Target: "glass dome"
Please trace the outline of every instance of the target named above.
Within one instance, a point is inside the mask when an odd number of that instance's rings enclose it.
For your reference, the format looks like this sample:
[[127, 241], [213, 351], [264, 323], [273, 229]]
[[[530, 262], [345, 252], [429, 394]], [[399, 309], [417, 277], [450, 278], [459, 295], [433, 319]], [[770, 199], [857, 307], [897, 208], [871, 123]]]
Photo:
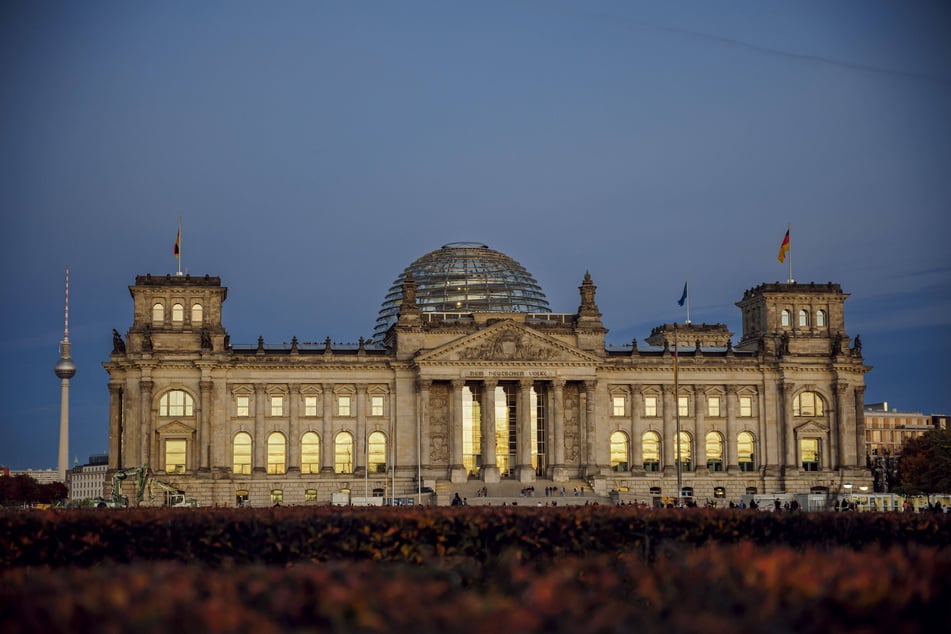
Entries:
[[402, 299], [402, 287], [407, 275], [411, 273], [417, 285], [417, 304], [422, 311], [471, 313], [476, 312], [510, 312], [551, 313], [546, 297], [535, 279], [517, 261], [480, 243], [457, 242], [448, 244], [419, 258], [407, 267], [394, 282], [386, 296], [377, 319], [374, 339], [381, 340], [386, 332], [396, 321]]

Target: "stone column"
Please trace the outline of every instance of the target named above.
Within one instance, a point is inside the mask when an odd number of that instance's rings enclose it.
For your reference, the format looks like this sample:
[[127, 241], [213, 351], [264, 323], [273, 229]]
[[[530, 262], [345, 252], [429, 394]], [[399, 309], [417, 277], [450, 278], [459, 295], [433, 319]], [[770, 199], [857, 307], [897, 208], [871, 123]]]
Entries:
[[253, 451], [253, 472], [266, 473], [266, 469], [267, 455], [266, 451], [267, 445], [267, 440], [265, 436], [265, 423], [266, 387], [264, 383], [254, 383], [255, 397], [255, 428]]
[[488, 380], [483, 382], [482, 409], [481, 413], [482, 441], [482, 453], [483, 457], [482, 474], [483, 481], [487, 483], [496, 483], [500, 481], [500, 475], [497, 463], [496, 452], [495, 392], [498, 381]]
[[465, 385], [465, 381], [461, 379], [452, 379], [451, 384], [451, 420], [449, 432], [450, 452], [450, 480], [456, 484], [468, 481], [468, 474], [464, 465], [463, 450], [463, 389]]
[[564, 395], [565, 380], [559, 378], [552, 381], [553, 402], [552, 413], [552, 424], [554, 432], [553, 450], [554, 462], [552, 473], [552, 480], [556, 482], [567, 482], [569, 478], [565, 464]]
[[357, 384], [354, 404], [355, 412], [356, 426], [355, 430], [353, 472], [355, 475], [364, 476], [367, 468], [367, 432], [366, 409], [365, 404], [367, 392], [366, 385], [361, 384]]
[[123, 469], [124, 449], [123, 442], [122, 400], [122, 389], [121, 384], [110, 383], [108, 387], [110, 396], [109, 415], [109, 425], [108, 466], [109, 470]]
[[864, 468], [867, 463], [867, 459], [868, 451], [866, 445], [866, 430], [864, 414], [864, 386], [856, 386], [854, 389], [854, 402], [856, 421], [855, 428], [856, 448], [857, 456], [856, 467]]
[[692, 424], [691, 435], [693, 439], [693, 461], [694, 470], [706, 472], [706, 453], [705, 430], [704, 423], [707, 404], [706, 392], [699, 388], [694, 391], [694, 401], [695, 409]]
[[737, 447], [736, 416], [739, 406], [736, 387], [730, 384], [726, 389], [725, 403], [727, 420], [726, 427], [726, 471], [729, 473], [735, 473], [739, 472]]
[[211, 420], [213, 407], [212, 400], [212, 391], [213, 385], [212, 380], [200, 380], [200, 413], [198, 440], [199, 466], [200, 471], [206, 472], [210, 470], [210, 457], [212, 453], [213, 441], [213, 436], [211, 432]]
[[801, 467], [796, 458], [797, 452], [794, 424], [793, 401], [793, 393], [796, 387], [791, 383], [783, 383], [779, 388], [781, 404], [781, 417], [778, 437], [780, 462], [779, 467], [781, 475], [789, 470], [798, 471]]
[[321, 458], [321, 462], [320, 473], [326, 475], [333, 475], [335, 472], [335, 441], [333, 433], [333, 401], [334, 397], [333, 388], [333, 384], [325, 383], [321, 387], [321, 396], [323, 408], [322, 432], [320, 448]]
[[854, 406], [854, 395], [849, 395], [850, 384], [844, 382], [840, 382], [834, 385], [835, 391], [835, 400], [834, 423], [832, 429], [837, 445], [837, 467], [841, 469], [855, 465], [854, 445], [848, 442], [848, 432], [853, 423], [849, 408]]
[[430, 391], [432, 384], [432, 380], [426, 379], [418, 379], [418, 387], [420, 398], [420, 453], [419, 460], [423, 470], [427, 470], [430, 466], [430, 409]]
[[531, 389], [534, 382], [530, 379], [521, 379], [518, 384], [517, 411], [517, 456], [518, 464], [516, 468], [520, 482], [526, 483], [535, 481], [535, 472], [531, 462], [532, 447], [531, 422]]
[[152, 415], [152, 391], [155, 384], [150, 380], [142, 380], [140, 383], [140, 399], [142, 436], [140, 439], [140, 449], [139, 458], [136, 463], [129, 466], [136, 466], [147, 464], [157, 469], [158, 465], [153, 463], [155, 462], [152, 453], [154, 431], [154, 423]]
[[288, 459], [287, 472], [296, 474], [300, 472], [300, 452], [301, 448], [300, 435], [300, 403], [301, 397], [300, 384], [296, 383], [292, 383], [288, 385], [289, 391], [288, 395], [289, 401], [289, 426], [288, 451]]
[[643, 464], [643, 455], [642, 440], [640, 432], [642, 412], [643, 394], [641, 386], [637, 385], [631, 385], [631, 419], [629, 436], [631, 440], [631, 453], [630, 458], [631, 462], [628, 466], [631, 473], [644, 473]]
[[585, 421], [584, 428], [585, 432], [584, 447], [584, 465], [583, 472], [586, 477], [598, 475], [600, 471], [597, 460], [596, 447], [596, 396], [597, 381], [593, 380], [588, 380], [583, 382], [584, 392], [586, 397], [585, 404]]
[[678, 441], [676, 434], [675, 408], [678, 406], [672, 385], [662, 385], [662, 393], [663, 440], [662, 438], [663, 470], [664, 474], [671, 475], [676, 474], [678, 468], [675, 463], [676, 455], [675, 446]]

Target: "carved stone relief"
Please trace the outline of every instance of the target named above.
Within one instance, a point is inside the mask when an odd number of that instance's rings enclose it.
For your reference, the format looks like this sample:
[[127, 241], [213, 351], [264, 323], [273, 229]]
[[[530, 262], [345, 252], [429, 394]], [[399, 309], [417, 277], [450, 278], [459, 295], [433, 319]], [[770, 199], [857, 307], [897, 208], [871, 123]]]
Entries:
[[464, 349], [459, 352], [459, 359], [464, 360], [508, 360], [541, 361], [550, 360], [558, 356], [558, 351], [552, 348], [537, 344], [531, 336], [526, 333], [512, 329], [502, 331], [488, 338], [479, 345]]
[[430, 390], [430, 463], [436, 465], [448, 465], [449, 459], [449, 390], [447, 385], [433, 384]]
[[570, 384], [564, 387], [564, 428], [565, 460], [567, 464], [578, 464], [580, 444], [580, 399], [578, 386]]

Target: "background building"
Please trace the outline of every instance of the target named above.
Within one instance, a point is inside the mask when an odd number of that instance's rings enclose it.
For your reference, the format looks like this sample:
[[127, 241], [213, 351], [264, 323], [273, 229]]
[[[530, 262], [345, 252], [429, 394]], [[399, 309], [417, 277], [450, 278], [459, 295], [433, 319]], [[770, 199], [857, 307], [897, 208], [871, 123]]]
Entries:
[[736, 347], [725, 325], [664, 324], [652, 330], [646, 346], [607, 347], [593, 280], [585, 274], [575, 313], [553, 313], [534, 279], [514, 260], [485, 246], [459, 242], [425, 255], [404, 270], [383, 302], [374, 339], [353, 344], [311, 343], [232, 345], [221, 316], [227, 291], [216, 276], [138, 276], [131, 288], [134, 321], [124, 337], [115, 332], [113, 353], [105, 366], [110, 378], [109, 470], [148, 465], [166, 481], [205, 505], [329, 503], [340, 492], [401, 498], [416, 495], [424, 483], [434, 486], [439, 503], [448, 502], [450, 491], [503, 493], [517, 487], [585, 489], [601, 496], [613, 491], [644, 500], [681, 493], [701, 498], [737, 498], [752, 493], [829, 491], [843, 485], [870, 486], [863, 401], [865, 366], [859, 341], [847, 336], [844, 317], [845, 294], [837, 284], [768, 283], [746, 291], [739, 303], [744, 328]]
[[105, 492], [105, 480], [109, 467], [107, 454], [90, 456], [87, 464], [75, 466], [68, 474], [69, 501], [76, 501], [92, 499], [103, 497]]

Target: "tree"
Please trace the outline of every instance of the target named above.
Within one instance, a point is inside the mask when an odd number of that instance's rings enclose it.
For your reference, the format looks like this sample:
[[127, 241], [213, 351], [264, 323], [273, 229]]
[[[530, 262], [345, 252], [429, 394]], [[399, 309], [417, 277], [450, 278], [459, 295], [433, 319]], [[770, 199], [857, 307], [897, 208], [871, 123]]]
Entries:
[[63, 483], [55, 482], [41, 485], [33, 478], [25, 474], [20, 474], [12, 477], [0, 477], [0, 505], [15, 505], [37, 503], [51, 503], [61, 500], [65, 500], [69, 492]]
[[951, 491], [951, 429], [933, 429], [918, 437], [909, 439], [904, 446], [899, 464], [899, 486], [895, 489], [903, 494], [944, 493]]

